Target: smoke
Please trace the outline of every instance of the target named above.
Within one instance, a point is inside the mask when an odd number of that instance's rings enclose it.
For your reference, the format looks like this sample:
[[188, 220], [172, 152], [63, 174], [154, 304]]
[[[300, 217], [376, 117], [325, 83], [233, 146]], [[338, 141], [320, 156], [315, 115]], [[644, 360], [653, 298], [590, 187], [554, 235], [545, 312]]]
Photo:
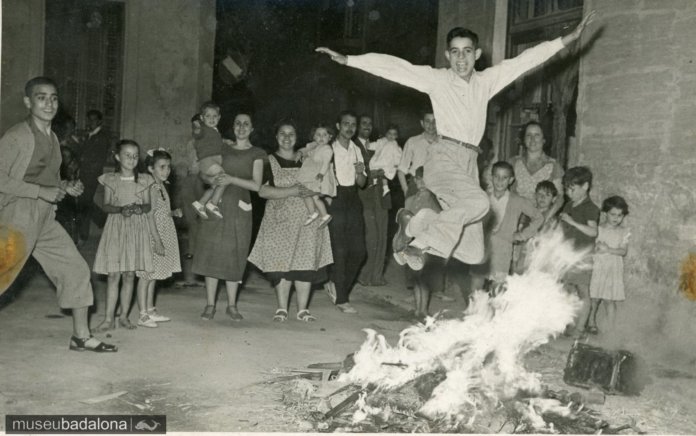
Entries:
[[[563, 332], [566, 325], [570, 324], [581, 304], [578, 298], [564, 291], [560, 279], [567, 270], [581, 261], [585, 253], [575, 251], [559, 231], [538, 236], [527, 273], [508, 277], [505, 291], [493, 297], [479, 290], [472, 295], [470, 304], [460, 319], [428, 318], [425, 323], [412, 326], [402, 331], [397, 344], [391, 347], [383, 336], [367, 328], [367, 339], [355, 354], [355, 365], [349, 373], [343, 375], [341, 381], [373, 386], [380, 390], [396, 389], [423, 375], [442, 371], [447, 375], [435, 388], [419, 412], [432, 419], [444, 419], [456, 425], [463, 423], [471, 424], [479, 413], [521, 393], [539, 394], [541, 389], [540, 375], [525, 370], [522, 359], [526, 354]], [[362, 418], [379, 412], [371, 409], [360, 412], [355, 418]]]

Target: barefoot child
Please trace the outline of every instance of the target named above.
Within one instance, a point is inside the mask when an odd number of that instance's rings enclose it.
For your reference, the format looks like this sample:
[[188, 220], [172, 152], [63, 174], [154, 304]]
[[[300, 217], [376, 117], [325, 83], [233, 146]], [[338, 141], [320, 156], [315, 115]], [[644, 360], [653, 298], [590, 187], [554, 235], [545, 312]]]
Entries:
[[96, 273], [108, 275], [105, 317], [102, 323], [97, 327], [97, 331], [113, 330], [115, 326], [114, 316], [119, 296], [119, 281], [121, 281], [120, 300], [121, 305], [120, 326], [127, 329], [137, 328], [127, 319], [131, 304], [134, 279], [136, 271], [153, 271], [153, 245], [155, 253], [162, 255], [164, 251], [159, 235], [156, 231], [150, 210], [150, 186], [154, 181], [150, 175], [138, 173], [139, 153], [139, 145], [133, 140], [121, 140], [117, 145], [116, 153], [117, 171], [101, 175], [98, 180], [105, 188], [103, 209], [108, 215], [96, 254], [93, 269]]
[[[199, 171], [205, 180], [211, 180], [216, 176], [224, 173], [222, 166], [222, 151], [224, 145], [220, 134], [217, 129], [220, 118], [220, 109], [218, 105], [212, 102], [206, 102], [201, 107], [200, 112], [200, 116], [202, 123], [200, 133], [196, 135], [194, 144], [198, 160]], [[224, 186], [212, 186], [206, 190], [203, 196], [192, 204], [198, 214], [203, 218], [208, 218], [207, 212], [211, 213], [218, 218], [223, 218], [218, 206], [224, 192]]]
[[146, 327], [157, 327], [157, 323], [170, 321], [170, 318], [159, 314], [154, 304], [155, 287], [157, 280], [164, 280], [181, 271], [178, 243], [176, 231], [172, 217], [183, 217], [181, 209], [171, 210], [170, 200], [165, 184], [171, 172], [171, 155], [163, 149], [148, 150], [145, 162], [147, 170], [153, 177], [155, 181], [150, 187], [151, 209], [150, 213], [154, 219], [155, 230], [163, 244], [164, 254], [153, 253], [153, 272], [141, 271], [136, 273], [139, 279], [137, 291], [137, 295], [140, 314], [138, 325]]
[[617, 302], [625, 300], [623, 273], [623, 258], [627, 253], [627, 248], [631, 231], [622, 225], [625, 217], [628, 213], [628, 206], [625, 200], [619, 196], [613, 196], [604, 200], [601, 211], [606, 217], [606, 221], [599, 225], [593, 258], [593, 267], [590, 288], [591, 305], [587, 331], [591, 334], [598, 334], [596, 318], [599, 306], [603, 303], [606, 311], [608, 331], [614, 330]]
[[298, 151], [302, 157], [303, 163], [297, 177], [298, 182], [310, 190], [319, 194], [303, 199], [309, 215], [303, 225], [308, 225], [320, 217], [320, 228], [326, 226], [332, 218], [320, 196], [336, 197], [336, 181], [332, 166], [333, 150], [329, 144], [333, 136], [329, 127], [321, 124], [313, 129], [312, 137], [313, 142]]
[[369, 168], [371, 171], [382, 170], [385, 177], [374, 178], [372, 182], [374, 184], [381, 183], [382, 187], [382, 195], [386, 196], [390, 191], [388, 184], [388, 180], [392, 180], [396, 175], [398, 167], [401, 161], [402, 151], [397, 142], [398, 136], [398, 126], [393, 124], [388, 127], [384, 137], [374, 142], [369, 143], [367, 149], [375, 152], [369, 163]]

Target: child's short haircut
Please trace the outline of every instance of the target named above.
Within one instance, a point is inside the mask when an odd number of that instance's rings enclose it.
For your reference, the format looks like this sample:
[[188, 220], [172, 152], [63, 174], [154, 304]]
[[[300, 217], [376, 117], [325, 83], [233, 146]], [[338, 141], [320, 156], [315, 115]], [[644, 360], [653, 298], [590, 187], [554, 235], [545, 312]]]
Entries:
[[620, 196], [612, 196], [607, 198], [603, 201], [601, 211], [604, 212], [608, 212], [612, 209], [615, 208], [620, 210], [624, 216], [629, 214], [629, 210], [628, 209], [628, 205], [624, 198]]
[[212, 101], [206, 101], [201, 105], [199, 113], [203, 115], [207, 109], [211, 109], [216, 110], [219, 114], [220, 112], [220, 106], [214, 102]]
[[573, 168], [568, 169], [563, 178], [563, 182], [564, 186], [579, 185], [588, 184], [588, 192], [592, 186], [593, 175], [591, 171], [588, 167], [584, 166], [571, 167]]
[[398, 134], [399, 130], [399, 126], [397, 124], [393, 123], [392, 123], [388, 125], [386, 130], [385, 131], [385, 132], [391, 130], [396, 130]]
[[555, 185], [550, 181], [546, 180], [540, 182], [536, 185], [535, 192], [543, 191], [550, 195], [554, 197], [558, 196], [559, 192]]
[[153, 166], [159, 160], [163, 159], [168, 160], [171, 162], [172, 158], [171, 154], [165, 150], [156, 149], [154, 150], [149, 150], [146, 154], [145, 162], [144, 163], [145, 167], [149, 169], [149, 167]]
[[491, 174], [495, 174], [496, 170], [499, 169], [504, 169], [508, 171], [511, 177], [515, 177], [515, 174], [513, 166], [510, 163], [506, 161], [499, 161], [493, 164]]
[[419, 166], [415, 171], [415, 177], [418, 178], [422, 179], [424, 176], [424, 168], [423, 166]]
[[468, 29], [461, 27], [455, 27], [449, 31], [446, 37], [447, 48], [449, 49], [451, 41], [455, 38], [459, 37], [463, 38], [467, 38], [471, 40], [474, 46], [474, 48], [478, 48], [478, 44], [479, 40], [478, 35], [474, 32]]
[[58, 88], [55, 82], [51, 78], [43, 76], [39, 76], [31, 79], [25, 84], [25, 96], [30, 97], [32, 93], [35, 86], [44, 85], [51, 85], [57, 90]]

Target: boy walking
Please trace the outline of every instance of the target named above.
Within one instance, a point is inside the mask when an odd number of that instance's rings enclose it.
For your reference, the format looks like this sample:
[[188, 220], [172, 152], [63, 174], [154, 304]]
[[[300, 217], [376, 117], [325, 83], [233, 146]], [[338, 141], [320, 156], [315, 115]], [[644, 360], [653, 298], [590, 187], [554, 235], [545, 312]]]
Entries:
[[[565, 204], [559, 217], [564, 235], [568, 240], [572, 241], [576, 250], [592, 250], [598, 233], [599, 208], [593, 203], [589, 197], [593, 176], [589, 168], [582, 166], [570, 168], [565, 174], [563, 180], [567, 196], [570, 201]], [[568, 334], [578, 337], [583, 334], [589, 317], [590, 303], [589, 287], [591, 278], [591, 268], [574, 268], [566, 274], [563, 281], [571, 292], [577, 293], [583, 304], [575, 322], [574, 331], [568, 329]], [[590, 255], [587, 260], [591, 260]]]
[[404, 251], [405, 255], [417, 259], [409, 264], [422, 265], [424, 251], [445, 258], [452, 256], [463, 262], [473, 264], [480, 263], [484, 256], [483, 230], [480, 221], [489, 210], [488, 196], [480, 189], [476, 158], [479, 152], [477, 147], [484, 133], [488, 100], [511, 82], [527, 71], [543, 63], [567, 45], [578, 39], [595, 13], [589, 13], [572, 33], [556, 40], [542, 43], [513, 58], [481, 72], [474, 71], [474, 64], [481, 55], [477, 35], [470, 30], [458, 27], [448, 32], [446, 57], [449, 62], [449, 69], [437, 69], [427, 66], [415, 66], [399, 58], [380, 54], [368, 54], [357, 56], [346, 56], [324, 47], [316, 48], [318, 52], [328, 54], [335, 62], [357, 68], [428, 94], [431, 100], [441, 139], [428, 156], [425, 166], [425, 183], [438, 198], [443, 208], [441, 214], [425, 209], [414, 215], [404, 210], [396, 214], [399, 227], [393, 246], [395, 252]]

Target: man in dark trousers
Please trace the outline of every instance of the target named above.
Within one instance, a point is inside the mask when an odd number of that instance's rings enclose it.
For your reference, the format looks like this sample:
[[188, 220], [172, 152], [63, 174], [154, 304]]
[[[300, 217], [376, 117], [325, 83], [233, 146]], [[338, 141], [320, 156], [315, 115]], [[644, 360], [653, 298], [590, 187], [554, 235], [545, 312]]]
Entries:
[[333, 217], [329, 225], [334, 262], [330, 269], [331, 285], [326, 289], [331, 294], [338, 309], [345, 313], [354, 313], [358, 312], [349, 304], [349, 295], [365, 256], [364, 229], [361, 203], [358, 192], [366, 182], [365, 164], [360, 148], [351, 140], [356, 130], [357, 119], [356, 115], [349, 111], [344, 111], [339, 116], [337, 125], [338, 135], [332, 145], [334, 156], [334, 165], [337, 182], [337, 194], [330, 205], [329, 212]]
[[375, 179], [383, 178], [385, 173], [381, 170], [369, 170], [369, 161], [375, 152], [368, 150], [368, 146], [373, 129], [372, 117], [364, 114], [359, 117], [358, 124], [358, 132], [353, 142], [359, 147], [364, 158], [368, 182], [364, 188], [359, 193], [363, 208], [363, 215], [365, 231], [366, 259], [358, 278], [358, 283], [365, 286], [382, 286], [386, 284], [383, 274], [386, 258], [388, 231], [388, 213], [391, 206], [391, 195], [383, 196], [382, 183], [370, 183]]
[[90, 224], [93, 221], [102, 228], [106, 218], [105, 214], [95, 205], [93, 200], [98, 186], [97, 178], [104, 173], [104, 169], [113, 142], [110, 132], [103, 125], [103, 114], [97, 110], [89, 110], [87, 114], [87, 125], [88, 134], [81, 143], [79, 148], [80, 160], [80, 179], [84, 186], [84, 192], [80, 199], [80, 210], [81, 220], [79, 236], [80, 241], [84, 242], [89, 238]]

